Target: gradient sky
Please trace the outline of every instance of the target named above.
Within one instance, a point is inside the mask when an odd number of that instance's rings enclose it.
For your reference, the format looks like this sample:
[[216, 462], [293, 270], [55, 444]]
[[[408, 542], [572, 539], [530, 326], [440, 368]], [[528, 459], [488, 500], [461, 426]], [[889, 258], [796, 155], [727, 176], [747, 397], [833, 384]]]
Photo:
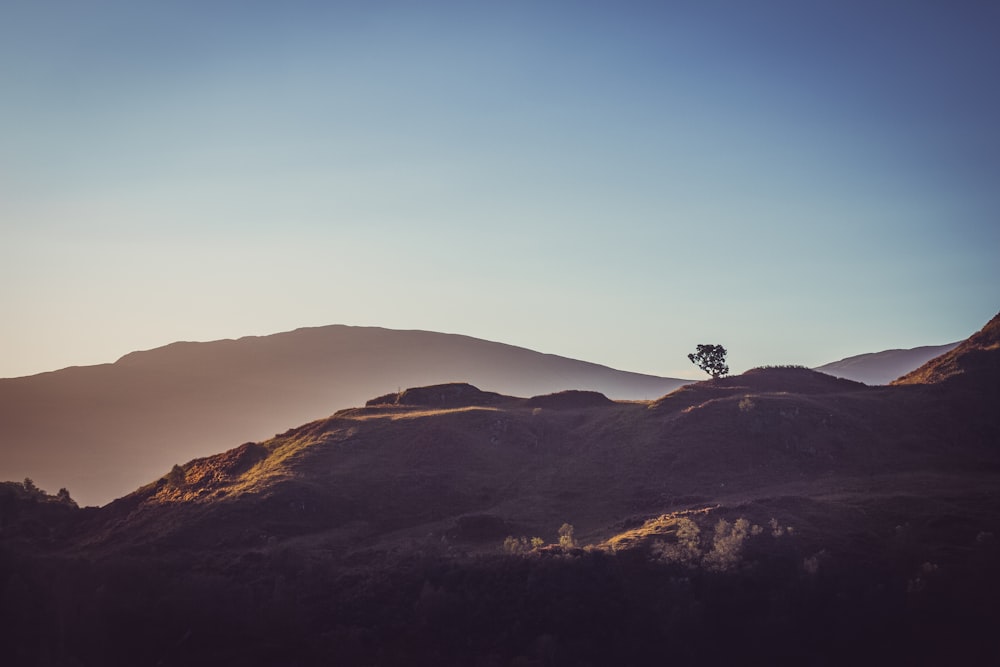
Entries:
[[591, 2], [339, 2], [0, 0], [0, 378], [113, 360], [126, 353], [179, 340], [210, 340], [336, 323], [464, 333], [635, 371], [698, 378], [686, 355], [701, 341], [725, 344], [734, 372], [761, 364], [819, 364], [862, 352], [956, 341], [978, 330], [1000, 306], [1000, 4], [985, 1]]

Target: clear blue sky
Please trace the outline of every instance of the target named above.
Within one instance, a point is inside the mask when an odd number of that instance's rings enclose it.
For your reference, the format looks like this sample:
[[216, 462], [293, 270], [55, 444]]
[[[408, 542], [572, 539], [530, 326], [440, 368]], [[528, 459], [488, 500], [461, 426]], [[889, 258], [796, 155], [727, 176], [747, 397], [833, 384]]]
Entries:
[[727, 345], [734, 372], [762, 364], [819, 364], [870, 350], [950, 342], [971, 334], [1000, 309], [1000, 4], [979, 1], [597, 2], [190, 2], [1, 0], [0, 16], [0, 377], [105, 361], [179, 339], [208, 340], [337, 323], [464, 333], [641, 372], [698, 377], [685, 356], [701, 341]]

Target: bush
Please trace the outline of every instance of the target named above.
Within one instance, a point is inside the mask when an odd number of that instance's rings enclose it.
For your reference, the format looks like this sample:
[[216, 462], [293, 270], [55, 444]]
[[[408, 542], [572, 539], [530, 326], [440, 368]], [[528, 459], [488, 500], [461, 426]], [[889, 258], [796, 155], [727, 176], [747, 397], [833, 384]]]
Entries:
[[577, 543], [574, 537], [574, 528], [571, 524], [565, 523], [560, 527], [558, 532], [559, 536], [559, 546], [566, 548], [576, 548]]
[[172, 489], [180, 489], [184, 487], [186, 483], [186, 474], [183, 468], [176, 463], [171, 470], [166, 476], [167, 486]]
[[528, 538], [523, 536], [519, 538], [512, 536], [508, 536], [504, 541], [502, 549], [504, 553], [513, 554], [524, 554], [529, 553], [543, 546], [545, 541], [539, 537], [534, 537], [529, 540]]

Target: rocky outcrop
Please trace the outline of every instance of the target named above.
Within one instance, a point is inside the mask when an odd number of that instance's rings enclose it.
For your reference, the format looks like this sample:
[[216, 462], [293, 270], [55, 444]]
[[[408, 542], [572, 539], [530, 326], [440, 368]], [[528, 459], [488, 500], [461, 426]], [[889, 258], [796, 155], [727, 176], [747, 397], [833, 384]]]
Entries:
[[485, 392], [468, 383], [448, 383], [423, 387], [411, 388], [398, 392], [377, 397], [366, 402], [366, 407], [385, 405], [414, 406], [444, 408], [491, 405], [499, 402], [505, 397], [493, 392]]

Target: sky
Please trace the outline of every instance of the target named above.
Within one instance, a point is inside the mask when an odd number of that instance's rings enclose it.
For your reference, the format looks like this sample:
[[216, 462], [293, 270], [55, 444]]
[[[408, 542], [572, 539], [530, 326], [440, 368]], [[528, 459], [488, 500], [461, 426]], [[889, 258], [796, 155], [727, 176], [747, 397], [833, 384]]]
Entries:
[[233, 338], [337, 323], [460, 333], [639, 372], [693, 378], [701, 374], [685, 357], [700, 343], [724, 344], [734, 373], [762, 364], [821, 364], [859, 353], [958, 341], [979, 329], [1000, 307], [1000, 5], [991, 2], [847, 1], [401, 2], [0, 0], [0, 378], [104, 362], [177, 340]]

